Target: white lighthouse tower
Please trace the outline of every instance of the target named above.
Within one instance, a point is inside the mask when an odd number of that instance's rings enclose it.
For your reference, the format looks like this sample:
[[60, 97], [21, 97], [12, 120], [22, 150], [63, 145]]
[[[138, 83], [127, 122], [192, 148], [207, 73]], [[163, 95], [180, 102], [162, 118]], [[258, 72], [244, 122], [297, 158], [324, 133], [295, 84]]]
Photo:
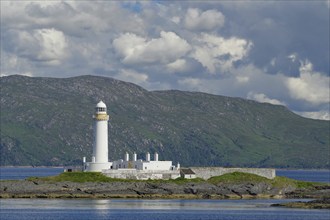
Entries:
[[108, 161], [108, 125], [109, 115], [107, 115], [107, 108], [104, 102], [101, 101], [96, 105], [95, 110], [95, 114], [93, 115], [94, 121], [94, 141], [93, 148], [92, 161], [86, 163], [84, 157], [84, 171], [99, 172], [100, 172], [104, 169], [110, 169], [112, 163]]

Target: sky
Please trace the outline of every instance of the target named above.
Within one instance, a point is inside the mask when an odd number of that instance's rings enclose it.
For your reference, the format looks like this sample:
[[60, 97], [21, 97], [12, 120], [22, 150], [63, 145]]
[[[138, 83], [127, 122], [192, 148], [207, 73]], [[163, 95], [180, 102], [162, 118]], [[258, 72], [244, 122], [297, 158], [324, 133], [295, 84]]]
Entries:
[[329, 109], [330, 101], [329, 38], [329, 14], [330, 4], [329, 0], [264, 1], [260, 0], [238, 1], [54, 1], [1, 0], [1, 51], [1, 76], [18, 74], [34, 77], [70, 77], [82, 75], [94, 75], [105, 76], [137, 84], [148, 90], [169, 90], [173, 89], [204, 92], [219, 95], [244, 98], [266, 103], [285, 106], [292, 111], [302, 116], [317, 119], [330, 120]]

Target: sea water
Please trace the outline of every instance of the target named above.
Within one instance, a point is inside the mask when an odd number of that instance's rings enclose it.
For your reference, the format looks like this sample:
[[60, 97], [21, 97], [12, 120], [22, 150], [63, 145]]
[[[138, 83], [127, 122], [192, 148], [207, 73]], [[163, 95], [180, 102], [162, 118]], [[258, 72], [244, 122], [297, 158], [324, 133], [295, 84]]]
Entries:
[[283, 176], [294, 179], [299, 180], [306, 181], [317, 182], [330, 183], [330, 170], [286, 170], [278, 169], [280, 170], [276, 170], [276, 175], [279, 176]]
[[[140, 220], [153, 219], [159, 220], [170, 219], [189, 219], [193, 220], [198, 219], [247, 220], [284, 220], [288, 219], [293, 220], [330, 220], [330, 210], [296, 209], [277, 207], [272, 207], [271, 204], [289, 202], [297, 200], [262, 199], [248, 200], [138, 200], [116, 199], [0, 199], [0, 220], [49, 219], [91, 219], [95, 220], [110, 219]], [[24, 179], [30, 176], [49, 176], [56, 175], [63, 172], [63, 168], [0, 168], [0, 175], [2, 180], [7, 179]], [[317, 182], [330, 182], [329, 174], [329, 170], [277, 170], [277, 175], [285, 176], [296, 179]]]
[[38, 220], [51, 219], [91, 219], [95, 220], [112, 219], [139, 220], [154, 219], [158, 220], [169, 219], [189, 219], [194, 220], [200, 219], [247, 220], [284, 220], [288, 219], [293, 220], [330, 220], [330, 211], [328, 210], [288, 209], [290, 208], [271, 207], [271, 204], [287, 202], [296, 200], [263, 200], [259, 199], [255, 200], [128, 200], [118, 199], [114, 200], [94, 199], [76, 199], [72, 200], [54, 199], [2, 199], [1, 204], [0, 215], [1, 219], [15, 220], [34, 219]]
[[53, 176], [57, 175], [64, 171], [64, 167], [0, 167], [0, 180], [21, 180], [25, 179], [29, 177], [36, 177]]

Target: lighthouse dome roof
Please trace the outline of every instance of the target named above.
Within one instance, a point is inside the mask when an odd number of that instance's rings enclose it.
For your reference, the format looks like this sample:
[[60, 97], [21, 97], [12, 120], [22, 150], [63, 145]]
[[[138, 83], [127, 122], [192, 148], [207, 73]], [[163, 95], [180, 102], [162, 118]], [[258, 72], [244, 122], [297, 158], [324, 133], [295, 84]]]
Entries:
[[106, 106], [104, 102], [103, 101], [99, 101], [101, 102], [97, 103], [96, 108], [106, 108]]

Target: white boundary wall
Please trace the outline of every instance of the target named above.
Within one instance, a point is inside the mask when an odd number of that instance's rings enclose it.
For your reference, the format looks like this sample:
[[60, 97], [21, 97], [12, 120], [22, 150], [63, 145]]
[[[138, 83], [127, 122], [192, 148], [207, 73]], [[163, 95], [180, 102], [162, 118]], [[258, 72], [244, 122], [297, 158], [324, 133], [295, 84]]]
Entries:
[[119, 169], [113, 170], [115, 169], [112, 169], [108, 170], [103, 170], [102, 172], [104, 175], [112, 178], [129, 179], [147, 180], [148, 179], [175, 179], [179, 177], [180, 177], [180, 171], [178, 170], [146, 170], [126, 169]]

